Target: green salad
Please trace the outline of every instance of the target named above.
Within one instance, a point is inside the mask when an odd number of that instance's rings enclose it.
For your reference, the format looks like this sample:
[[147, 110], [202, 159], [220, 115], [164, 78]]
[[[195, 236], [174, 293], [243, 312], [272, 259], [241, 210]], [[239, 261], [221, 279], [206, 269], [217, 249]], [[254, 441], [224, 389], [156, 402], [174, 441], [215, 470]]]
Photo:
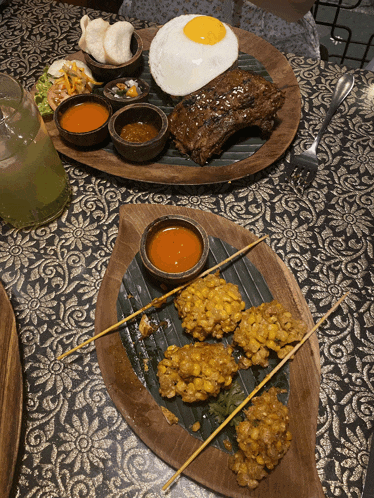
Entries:
[[36, 84], [36, 91], [34, 99], [41, 115], [45, 116], [53, 114], [53, 110], [49, 105], [47, 99], [47, 93], [52, 84], [48, 75], [48, 67], [45, 67], [43, 73], [38, 80]]
[[[215, 417], [217, 422], [220, 424], [243, 402], [246, 396], [242, 390], [241, 387], [237, 381], [232, 383], [232, 384], [229, 390], [225, 391], [221, 391], [215, 401], [209, 402], [209, 412]], [[242, 420], [242, 414], [238, 413], [230, 422], [230, 425], [235, 426], [239, 424]]]

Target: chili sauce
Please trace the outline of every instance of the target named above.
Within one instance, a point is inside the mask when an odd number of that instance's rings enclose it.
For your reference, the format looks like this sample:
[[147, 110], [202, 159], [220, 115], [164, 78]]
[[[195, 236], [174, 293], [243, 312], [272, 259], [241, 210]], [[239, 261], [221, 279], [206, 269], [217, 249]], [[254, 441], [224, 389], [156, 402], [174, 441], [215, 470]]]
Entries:
[[109, 116], [109, 112], [105, 107], [98, 103], [94, 102], [82, 102], [84, 103], [77, 104], [67, 109], [61, 117], [60, 121], [61, 127], [70, 132], [77, 132], [79, 133], [92, 131], [102, 126], [107, 120]]
[[142, 143], [150, 140], [154, 138], [158, 135], [158, 131], [156, 127], [149, 123], [143, 122], [127, 123], [122, 129], [120, 135], [123, 139], [129, 142], [138, 143]]
[[153, 265], [159, 269], [171, 273], [177, 273], [186, 271], [192, 268], [199, 260], [202, 254], [203, 249], [201, 241], [197, 234], [192, 230], [186, 227], [176, 225], [162, 228], [153, 235], [148, 244], [147, 249], [148, 256]]

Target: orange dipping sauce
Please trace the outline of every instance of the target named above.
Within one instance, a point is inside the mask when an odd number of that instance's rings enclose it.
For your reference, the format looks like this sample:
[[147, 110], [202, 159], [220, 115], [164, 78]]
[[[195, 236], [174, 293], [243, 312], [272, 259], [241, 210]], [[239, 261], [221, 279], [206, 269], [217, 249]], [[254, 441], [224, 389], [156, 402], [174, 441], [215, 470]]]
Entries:
[[161, 229], [154, 234], [150, 240], [147, 247], [147, 253], [150, 260], [154, 266], [163, 271], [170, 273], [178, 273], [186, 271], [192, 268], [199, 260], [202, 254], [203, 248], [200, 239], [196, 233], [187, 227], [175, 225], [176, 226], [168, 226]]
[[107, 120], [109, 116], [109, 112], [105, 107], [98, 103], [94, 102], [84, 102], [68, 108], [61, 117], [60, 121], [61, 127], [70, 132], [77, 132], [79, 133], [92, 131], [102, 126]]

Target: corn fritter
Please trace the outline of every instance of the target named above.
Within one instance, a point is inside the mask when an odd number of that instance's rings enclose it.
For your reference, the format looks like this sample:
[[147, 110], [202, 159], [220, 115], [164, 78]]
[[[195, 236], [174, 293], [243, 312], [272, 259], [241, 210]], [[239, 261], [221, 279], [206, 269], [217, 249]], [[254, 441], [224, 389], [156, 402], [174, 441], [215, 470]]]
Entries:
[[242, 313], [242, 319], [233, 336], [233, 342], [243, 348], [246, 356], [253, 365], [268, 366], [268, 359], [270, 350], [274, 350], [277, 354], [278, 358], [283, 359], [293, 348], [292, 344], [301, 340], [306, 332], [306, 326], [302, 321], [294, 319], [291, 313], [284, 308], [285, 307], [275, 300], [269, 303], [263, 303], [257, 307], [252, 307]]
[[196, 280], [179, 293], [174, 302], [182, 321], [182, 325], [186, 332], [190, 334], [197, 340], [204, 341], [209, 335], [221, 340], [224, 334], [233, 332], [242, 318], [242, 312], [245, 308], [245, 304], [241, 296], [237, 285], [227, 282], [216, 273]]
[[205, 400], [210, 396], [217, 396], [222, 388], [227, 388], [231, 385], [233, 376], [237, 372], [238, 367], [232, 355], [233, 349], [230, 345], [226, 347], [222, 344], [210, 344], [202, 342], [198, 342], [193, 344], [188, 344], [180, 348], [176, 345], [172, 345], [168, 347], [164, 354], [164, 359], [159, 362], [158, 367], [158, 374], [160, 385], [160, 392], [161, 396], [169, 398], [180, 395], [183, 401], [188, 403]]
[[267, 471], [274, 468], [290, 447], [292, 436], [288, 429], [289, 423], [288, 408], [277, 399], [277, 393], [284, 392], [272, 386], [268, 391], [257, 397], [253, 398], [252, 405], [245, 412], [246, 420], [242, 421], [236, 428], [239, 451], [229, 458], [229, 466], [237, 475], [237, 481], [239, 485], [255, 489], [261, 479], [267, 476]]

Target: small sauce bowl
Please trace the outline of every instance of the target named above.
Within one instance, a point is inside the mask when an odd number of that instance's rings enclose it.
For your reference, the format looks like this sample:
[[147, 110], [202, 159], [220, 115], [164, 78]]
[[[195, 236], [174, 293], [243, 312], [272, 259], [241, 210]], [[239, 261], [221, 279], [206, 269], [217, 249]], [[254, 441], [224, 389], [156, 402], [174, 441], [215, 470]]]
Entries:
[[[103, 93], [105, 97], [109, 100], [112, 106], [115, 111], [127, 105], [144, 102], [148, 99], [150, 88], [147, 82], [139, 78], [128, 76], [130, 77], [119, 78], [115, 80], [108, 82], [104, 87]], [[116, 96], [114, 90], [118, 84], [126, 84], [132, 81], [134, 81], [138, 87], [140, 93], [136, 96], [132, 97], [122, 96]]]
[[[54, 113], [54, 119], [56, 127], [62, 138], [70, 144], [79, 147], [90, 147], [98, 145], [108, 138], [109, 134], [108, 128], [109, 120], [113, 112], [111, 105], [107, 99], [97, 94], [81, 94], [72, 96], [62, 101], [56, 109]], [[98, 104], [106, 110], [108, 114], [106, 121], [100, 126], [89, 131], [80, 132], [74, 131], [69, 131], [62, 126], [61, 122], [65, 113], [74, 106], [83, 104], [88, 102]]]
[[195, 278], [201, 273], [207, 261], [209, 250], [209, 238], [203, 227], [193, 219], [178, 215], [166, 215], [155, 220], [147, 226], [142, 236], [140, 246], [140, 254], [144, 267], [151, 277], [161, 283], [171, 286], [177, 286]]
[[142, 39], [138, 33], [134, 30], [130, 44], [130, 50], [133, 55], [131, 59], [124, 63], [119, 65], [115, 65], [100, 63], [89, 54], [83, 51], [84, 58], [87, 65], [91, 70], [97, 81], [106, 82], [125, 76], [132, 75], [137, 70], [141, 63], [141, 57], [143, 49], [143, 43]]
[[[164, 112], [155, 105], [147, 103], [141, 103], [139, 104], [131, 104], [122, 108], [114, 113], [109, 122], [109, 132], [115, 148], [121, 156], [125, 159], [132, 162], [145, 162], [150, 160], [160, 154], [164, 147], [169, 136], [168, 118]], [[153, 138], [143, 142], [128, 141], [121, 137], [121, 131], [127, 124], [142, 123], [151, 125], [156, 128], [158, 134]]]

